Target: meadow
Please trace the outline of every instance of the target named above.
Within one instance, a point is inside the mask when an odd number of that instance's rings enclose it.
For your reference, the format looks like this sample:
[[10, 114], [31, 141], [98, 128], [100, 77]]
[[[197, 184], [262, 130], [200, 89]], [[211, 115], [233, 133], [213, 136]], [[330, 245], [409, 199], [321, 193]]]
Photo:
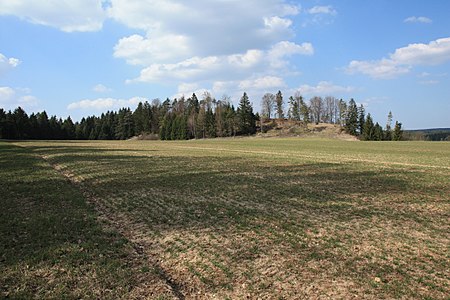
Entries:
[[448, 299], [450, 286], [450, 144], [445, 142], [362, 142], [307, 138], [231, 138], [226, 139], [179, 141], [42, 141], [0, 142], [0, 296], [12, 298], [198, 299]]

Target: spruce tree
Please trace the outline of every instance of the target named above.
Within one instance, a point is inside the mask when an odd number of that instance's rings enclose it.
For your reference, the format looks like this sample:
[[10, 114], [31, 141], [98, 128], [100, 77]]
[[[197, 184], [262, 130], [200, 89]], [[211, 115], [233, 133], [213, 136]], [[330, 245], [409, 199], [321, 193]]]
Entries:
[[401, 141], [403, 136], [402, 123], [400, 123], [397, 121], [396, 121], [393, 133], [393, 140], [396, 141]]
[[374, 125], [373, 120], [370, 114], [371, 113], [369, 113], [366, 118], [364, 124], [361, 136], [362, 139], [368, 141], [374, 140]]
[[378, 141], [382, 141], [384, 137], [383, 129], [382, 128], [379, 124], [378, 122], [377, 122], [374, 127], [374, 136], [373, 140]]
[[347, 132], [348, 133], [355, 136], [357, 135], [358, 119], [358, 111], [356, 103], [352, 98], [349, 102], [347, 110], [346, 117], [345, 128]]
[[240, 133], [244, 135], [249, 134], [254, 134], [256, 131], [256, 122], [255, 117], [253, 113], [253, 109], [248, 97], [246, 93], [244, 92], [243, 96], [241, 98], [239, 105], [238, 111], [239, 121], [239, 125]]
[[[363, 135], [365, 120], [365, 109], [362, 103], [358, 109], [358, 131], [360, 135]], [[372, 125], [373, 127], [373, 122]]]
[[390, 111], [387, 118], [386, 128], [385, 131], [384, 140], [391, 141], [393, 137], [392, 136], [392, 127], [391, 129], [392, 124], [393, 116], [391, 111]]
[[278, 93], [276, 95], [276, 105], [277, 115], [279, 119], [283, 119], [284, 118], [283, 105], [284, 105], [283, 96], [281, 92], [282, 91], [278, 91]]

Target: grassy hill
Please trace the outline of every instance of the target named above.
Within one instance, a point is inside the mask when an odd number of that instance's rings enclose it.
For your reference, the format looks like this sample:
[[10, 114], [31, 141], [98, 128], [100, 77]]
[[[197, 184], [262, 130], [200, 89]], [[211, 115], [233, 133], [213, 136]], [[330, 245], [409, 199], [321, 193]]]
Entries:
[[335, 139], [346, 140], [350, 141], [357, 140], [357, 138], [346, 133], [341, 126], [333, 124], [324, 123], [316, 124], [312, 123], [305, 125], [302, 121], [284, 120], [274, 119], [263, 122], [262, 133], [260, 126], [257, 135], [263, 137], [315, 137]]

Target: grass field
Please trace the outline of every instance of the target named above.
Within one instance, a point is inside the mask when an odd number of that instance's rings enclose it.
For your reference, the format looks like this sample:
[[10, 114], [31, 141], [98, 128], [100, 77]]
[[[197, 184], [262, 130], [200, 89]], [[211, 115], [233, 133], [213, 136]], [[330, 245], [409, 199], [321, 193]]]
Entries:
[[174, 142], [146, 141], [101, 142], [30, 142], [0, 143], [0, 296], [14, 298], [54, 298], [245, 299], [450, 299], [450, 144], [419, 142], [354, 142], [320, 139], [241, 138]]

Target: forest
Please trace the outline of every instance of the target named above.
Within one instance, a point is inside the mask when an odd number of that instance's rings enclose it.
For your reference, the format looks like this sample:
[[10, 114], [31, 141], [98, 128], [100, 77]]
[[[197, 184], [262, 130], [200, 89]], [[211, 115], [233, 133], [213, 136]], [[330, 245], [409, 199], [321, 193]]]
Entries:
[[129, 108], [122, 108], [117, 111], [108, 111], [98, 116], [83, 117], [80, 121], [74, 122], [70, 116], [64, 119], [53, 116], [49, 117], [45, 111], [28, 115], [20, 106], [13, 111], [6, 111], [0, 107], [0, 139], [71, 140], [123, 140], [144, 134], [163, 140], [181, 140], [252, 135], [259, 131], [263, 131], [262, 123], [272, 120], [288, 119], [297, 121], [306, 126], [309, 123], [325, 123], [338, 124], [349, 134], [356, 136], [360, 139], [377, 141], [388, 140], [402, 140], [403, 136], [402, 124], [397, 121], [392, 129], [393, 115], [389, 112], [384, 129], [379, 123], [374, 121], [370, 113], [366, 113], [363, 105], [358, 106], [354, 100], [346, 101], [332, 97], [313, 97], [307, 103], [299, 93], [289, 97], [287, 104], [289, 109], [285, 110], [285, 102], [282, 91], [275, 94], [267, 93], [261, 98], [261, 114], [255, 112], [247, 94], [243, 94], [236, 109], [228, 96], [224, 96], [219, 101], [206, 92], [199, 101], [195, 93], [190, 98], [181, 97], [172, 100], [168, 98], [162, 103], [158, 98], [150, 102], [139, 103], [134, 112]]

